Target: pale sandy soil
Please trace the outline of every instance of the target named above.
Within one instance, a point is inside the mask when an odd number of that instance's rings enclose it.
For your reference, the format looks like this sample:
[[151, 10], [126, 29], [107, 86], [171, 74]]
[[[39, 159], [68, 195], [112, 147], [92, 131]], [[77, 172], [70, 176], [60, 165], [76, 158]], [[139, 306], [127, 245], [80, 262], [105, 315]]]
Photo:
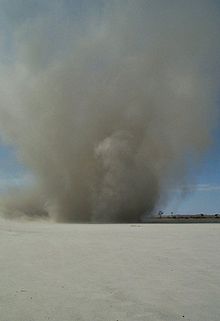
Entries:
[[198, 321], [220, 321], [220, 224], [192, 224], [183, 225], [179, 224], [119, 225], [63, 225], [44, 223], [17, 223], [10, 221], [0, 221], [0, 321], [42, 321], [46, 320], [61, 321], [154, 321], [173, 321], [177, 320]]

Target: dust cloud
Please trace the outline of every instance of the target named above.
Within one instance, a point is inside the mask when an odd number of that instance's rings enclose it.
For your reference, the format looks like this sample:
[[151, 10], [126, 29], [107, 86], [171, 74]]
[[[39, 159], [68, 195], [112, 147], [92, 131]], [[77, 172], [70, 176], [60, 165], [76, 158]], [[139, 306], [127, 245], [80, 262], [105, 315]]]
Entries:
[[6, 23], [1, 37], [9, 39], [1, 46], [0, 83], [0, 131], [3, 141], [15, 147], [19, 159], [34, 175], [33, 189], [29, 186], [2, 198], [1, 203], [2, 212], [9, 217], [23, 216], [47, 216], [58, 222], [137, 222], [152, 214], [169, 199], [169, 189], [179, 188], [190, 179], [188, 172], [189, 163], [196, 162], [209, 145], [216, 118], [215, 102], [219, 49], [219, 14], [214, 1], [95, 1], [71, 2], [67, 1], [39, 1], [37, 7], [35, 1], [30, 1], [28, 7], [24, 1], [11, 2], [1, 1]]

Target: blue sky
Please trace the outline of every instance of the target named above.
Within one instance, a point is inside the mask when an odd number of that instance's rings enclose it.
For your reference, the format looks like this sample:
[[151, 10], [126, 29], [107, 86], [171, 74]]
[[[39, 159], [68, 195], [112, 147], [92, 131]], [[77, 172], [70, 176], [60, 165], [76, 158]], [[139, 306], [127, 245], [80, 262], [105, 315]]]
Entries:
[[217, 126], [213, 139], [213, 144], [200, 160], [191, 171], [195, 179], [194, 180], [191, 187], [184, 197], [180, 193], [175, 191], [171, 194], [171, 198], [165, 209], [166, 214], [172, 211], [178, 213], [208, 213], [210, 214], [214, 212], [219, 214], [220, 210], [220, 144], [219, 140], [220, 134], [220, 130]]
[[1, 144], [0, 147], [0, 193], [4, 193], [6, 192], [11, 188], [18, 187], [18, 188], [23, 186], [27, 184], [27, 177], [30, 175], [28, 171], [17, 159], [15, 149], [12, 147]]

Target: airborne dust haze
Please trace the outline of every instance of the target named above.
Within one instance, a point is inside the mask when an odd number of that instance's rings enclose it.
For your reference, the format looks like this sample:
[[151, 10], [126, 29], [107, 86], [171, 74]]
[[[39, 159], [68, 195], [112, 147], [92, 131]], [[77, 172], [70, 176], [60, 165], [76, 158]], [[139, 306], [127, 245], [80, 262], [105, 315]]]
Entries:
[[1, 202], [2, 212], [10, 217], [23, 215], [36, 216], [46, 215], [57, 221], [129, 222], [142, 220], [145, 215], [149, 215], [168, 200], [170, 189], [180, 188], [188, 178], [187, 169], [189, 161], [196, 160], [210, 143], [210, 135], [216, 116], [214, 101], [215, 97], [217, 58], [219, 54], [219, 18], [214, 1], [93, 1], [28, 1], [28, 7], [24, 0], [14, 1], [0, 1], [5, 17], [5, 30], [1, 36], [5, 44], [1, 46], [0, 85], [0, 133], [5, 142], [16, 147], [18, 157], [34, 175], [34, 186], [4, 196]]

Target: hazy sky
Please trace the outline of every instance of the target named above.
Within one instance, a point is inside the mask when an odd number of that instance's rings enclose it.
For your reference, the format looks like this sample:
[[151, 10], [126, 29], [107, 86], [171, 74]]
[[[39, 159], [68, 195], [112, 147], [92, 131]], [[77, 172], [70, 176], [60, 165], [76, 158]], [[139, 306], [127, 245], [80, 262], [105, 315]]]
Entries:
[[[190, 187], [184, 196], [175, 191], [172, 191], [173, 197], [169, 202], [165, 212], [194, 213], [205, 213], [220, 212], [220, 143], [219, 139], [220, 135], [220, 126], [217, 125], [215, 132], [213, 134], [213, 143], [199, 162], [198, 167], [194, 167], [190, 169], [191, 176], [194, 178]], [[40, 0], [36, 1], [32, 0], [0, 0], [0, 30], [5, 29], [4, 33], [0, 31], [0, 53], [1, 61], [5, 64], [13, 62], [14, 53], [13, 36], [13, 30], [23, 21], [46, 12], [50, 6], [51, 1]], [[30, 172], [16, 159], [16, 150], [12, 147], [6, 146], [1, 142], [0, 149], [0, 193], [3, 193], [12, 187], [18, 187], [30, 184], [33, 179]], [[83, 18], [82, 16], [86, 17], [87, 11], [91, 10], [89, 1], [77, 1], [65, 0], [63, 10], [77, 21]], [[94, 10], [101, 12], [103, 1], [97, 0], [92, 2]], [[52, 41], [48, 46], [49, 54], [53, 53], [53, 45]], [[213, 1], [213, 4], [216, 3], [216, 10], [220, 11], [219, 1]], [[220, 97], [216, 97], [216, 105], [219, 109]], [[197, 0], [194, 4], [192, 0], [192, 6], [195, 10], [195, 4], [199, 5]], [[55, 7], [59, 5], [59, 1], [53, 1]], [[175, 1], [176, 6], [182, 1]], [[167, 1], [167, 3], [175, 3], [172, 1]], [[57, 25], [59, 26], [60, 21], [57, 21]], [[220, 79], [219, 74], [216, 79]]]

